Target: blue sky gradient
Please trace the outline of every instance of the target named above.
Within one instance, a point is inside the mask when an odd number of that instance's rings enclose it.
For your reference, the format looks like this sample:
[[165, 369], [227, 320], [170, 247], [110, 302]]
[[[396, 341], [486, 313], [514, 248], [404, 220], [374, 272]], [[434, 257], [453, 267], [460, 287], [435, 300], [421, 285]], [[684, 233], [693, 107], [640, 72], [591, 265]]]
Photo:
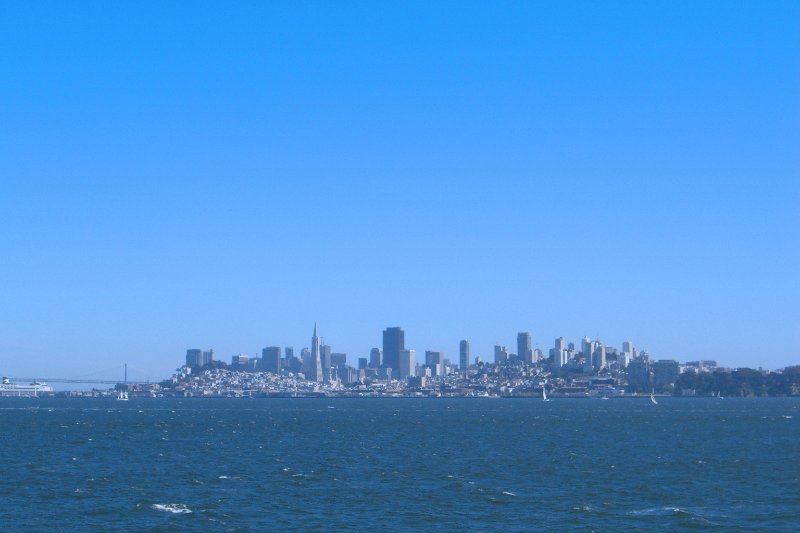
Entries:
[[800, 362], [795, 336], [800, 329], [800, 182], [800, 5], [796, 2], [430, 2], [388, 4], [371, 2], [204, 3], [3, 2], [0, 9], [0, 368], [4, 374], [82, 375], [126, 362], [152, 377], [163, 377], [180, 364], [188, 347], [211, 348], [226, 361], [235, 353], [253, 354], [268, 345], [308, 346], [314, 320], [333, 351], [346, 351], [352, 363], [380, 344], [383, 327], [400, 324], [412, 349], [439, 349], [455, 360], [460, 338], [471, 339], [473, 353], [489, 359], [495, 342], [513, 347], [517, 331], [529, 330], [544, 351], [561, 335], [577, 342], [585, 334], [617, 346], [627, 339], [661, 359], [718, 359], [723, 365], [779, 367]]

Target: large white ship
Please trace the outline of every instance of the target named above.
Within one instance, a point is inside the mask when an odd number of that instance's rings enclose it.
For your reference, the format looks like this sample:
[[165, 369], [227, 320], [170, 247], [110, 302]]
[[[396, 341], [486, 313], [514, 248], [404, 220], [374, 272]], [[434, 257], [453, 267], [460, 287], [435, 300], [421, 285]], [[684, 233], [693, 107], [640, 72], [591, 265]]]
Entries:
[[53, 388], [45, 383], [35, 381], [27, 385], [20, 385], [11, 382], [9, 378], [3, 377], [0, 386], [0, 396], [5, 397], [35, 397], [43, 393], [53, 393]]

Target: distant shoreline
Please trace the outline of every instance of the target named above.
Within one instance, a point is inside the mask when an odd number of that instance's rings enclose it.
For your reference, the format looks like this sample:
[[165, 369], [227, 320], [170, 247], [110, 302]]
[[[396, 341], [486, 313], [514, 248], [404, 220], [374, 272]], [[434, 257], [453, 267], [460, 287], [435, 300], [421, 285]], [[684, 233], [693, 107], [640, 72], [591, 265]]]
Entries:
[[[246, 395], [206, 395], [168, 396], [155, 397], [144, 395], [139, 396], [131, 395], [129, 400], [151, 400], [194, 399], [202, 400], [215, 399], [248, 400], [304, 399], [329, 400], [352, 399], [430, 399], [434, 400], [447, 399], [493, 400], [499, 399], [508, 400], [522, 400], [543, 402], [541, 398], [536, 396], [517, 396], [511, 395], [483, 396], [455, 395], [451, 396], [439, 395], [411, 395], [407, 394], [399, 395], [332, 395], [328, 396], [320, 395], [264, 395], [260, 394]], [[101, 395], [92, 395], [76, 393], [62, 393], [33, 396], [0, 396], [0, 400], [37, 399], [104, 400], [117, 400], [116, 396], [111, 394]], [[721, 398], [712, 396], [687, 396], [663, 394], [654, 394], [657, 399], [669, 398], [691, 400], [712, 399], [716, 400], [737, 399], [800, 398], [800, 395], [768, 396], [730, 396]], [[650, 394], [643, 394], [638, 396], [624, 395], [603, 397], [567, 396], [550, 396], [549, 399], [560, 401], [567, 400], [579, 400], [583, 401], [600, 400], [649, 400]]]

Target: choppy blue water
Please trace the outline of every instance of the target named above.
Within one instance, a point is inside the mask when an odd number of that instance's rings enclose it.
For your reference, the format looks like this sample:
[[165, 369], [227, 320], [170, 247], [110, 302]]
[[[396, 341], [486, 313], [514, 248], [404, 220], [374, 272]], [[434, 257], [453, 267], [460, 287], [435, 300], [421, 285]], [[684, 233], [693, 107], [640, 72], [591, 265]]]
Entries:
[[132, 530], [449, 530], [682, 529], [800, 529], [800, 399], [662, 399], [656, 407], [647, 398], [620, 400], [446, 399], [154, 399], [148, 400], [0, 399], [0, 531], [125, 529]]

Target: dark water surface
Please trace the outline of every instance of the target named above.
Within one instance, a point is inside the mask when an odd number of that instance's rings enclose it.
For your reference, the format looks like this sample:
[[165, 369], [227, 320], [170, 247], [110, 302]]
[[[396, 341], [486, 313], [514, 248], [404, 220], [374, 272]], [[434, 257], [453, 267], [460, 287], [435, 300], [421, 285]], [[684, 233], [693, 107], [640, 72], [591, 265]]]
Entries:
[[645, 398], [608, 400], [456, 399], [156, 399], [130, 401], [67, 399], [0, 399], [0, 531], [125, 529], [130, 530], [452, 530], [506, 531], [598, 529], [747, 529], [800, 530], [800, 399], [661, 399], [656, 407]]

